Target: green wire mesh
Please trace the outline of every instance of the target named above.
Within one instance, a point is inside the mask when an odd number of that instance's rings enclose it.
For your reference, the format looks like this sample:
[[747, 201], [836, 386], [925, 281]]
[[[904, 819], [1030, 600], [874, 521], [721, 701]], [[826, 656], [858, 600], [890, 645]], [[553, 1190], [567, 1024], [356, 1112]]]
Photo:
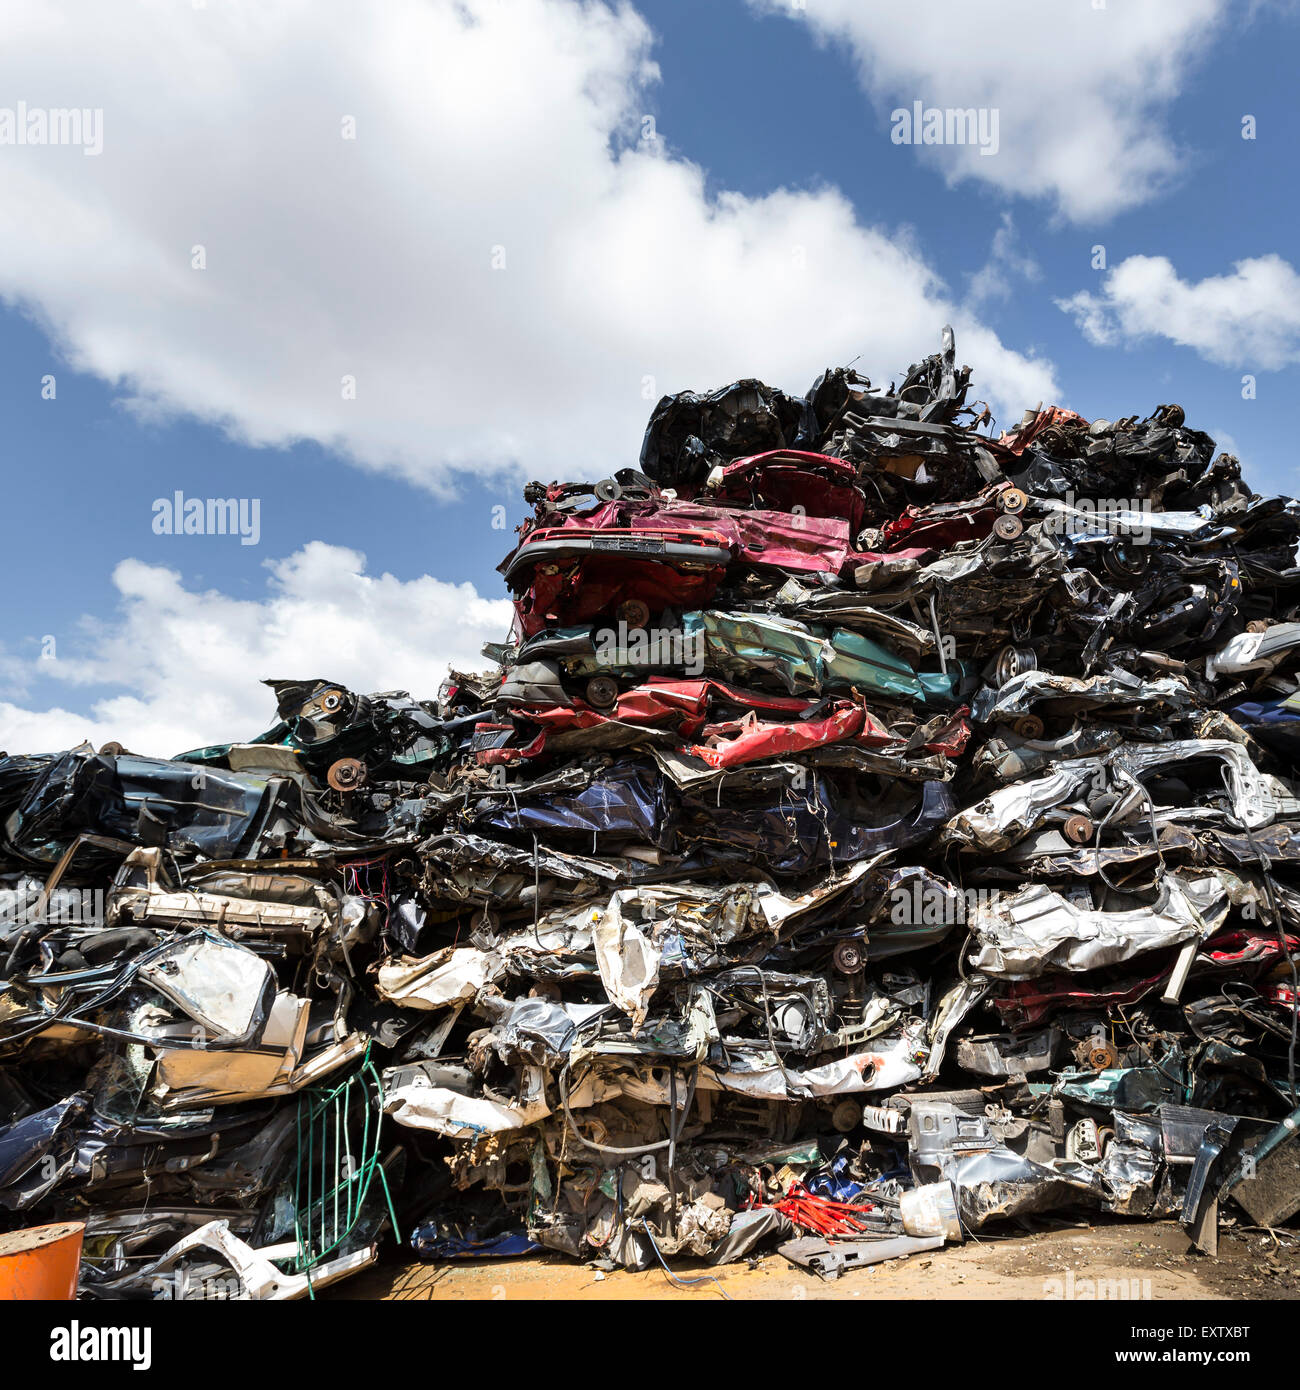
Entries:
[[293, 1261], [293, 1273], [307, 1273], [339, 1250], [362, 1218], [372, 1185], [377, 1178], [395, 1237], [401, 1240], [392, 1201], [380, 1155], [380, 1126], [384, 1086], [367, 1050], [356, 1072], [332, 1088], [315, 1088], [300, 1094], [297, 1113], [297, 1155], [294, 1202], [298, 1251]]

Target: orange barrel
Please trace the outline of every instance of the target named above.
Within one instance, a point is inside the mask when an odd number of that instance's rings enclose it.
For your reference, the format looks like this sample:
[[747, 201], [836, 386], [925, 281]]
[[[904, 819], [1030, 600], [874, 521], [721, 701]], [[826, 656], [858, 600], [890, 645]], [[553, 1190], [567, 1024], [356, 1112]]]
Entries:
[[80, 1222], [60, 1222], [0, 1235], [0, 1301], [67, 1301], [75, 1298], [85, 1224]]

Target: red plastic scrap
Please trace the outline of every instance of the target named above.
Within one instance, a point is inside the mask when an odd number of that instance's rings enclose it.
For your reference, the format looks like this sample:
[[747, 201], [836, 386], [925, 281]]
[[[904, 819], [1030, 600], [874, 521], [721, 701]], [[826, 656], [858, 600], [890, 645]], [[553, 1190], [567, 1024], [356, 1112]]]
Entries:
[[567, 516], [560, 527], [549, 529], [546, 535], [556, 535], [560, 530], [613, 531], [622, 528], [636, 531], [710, 534], [731, 544], [740, 558], [750, 563], [770, 565], [795, 572], [838, 573], [852, 554], [851, 524], [841, 516], [773, 509], [740, 510], [691, 501], [617, 499], [591, 511]]
[[530, 638], [550, 626], [586, 623], [607, 615], [625, 600], [640, 600], [656, 613], [669, 606], [688, 609], [708, 607], [725, 572], [725, 565], [709, 565], [679, 570], [670, 563], [651, 557], [596, 553], [583, 557], [536, 567], [530, 584], [514, 604], [521, 634]]
[[949, 549], [963, 541], [987, 538], [1000, 512], [992, 506], [966, 512], [958, 516], [937, 518], [928, 515], [925, 508], [909, 507], [904, 513], [881, 528], [882, 536], [891, 549]]
[[953, 714], [950, 720], [943, 725], [923, 746], [925, 751], [950, 757], [959, 757], [964, 750], [972, 732], [968, 718], [969, 706], [961, 706]]
[[753, 1199], [747, 1205], [748, 1210], [763, 1205], [770, 1206], [798, 1226], [824, 1236], [837, 1236], [846, 1237], [861, 1233], [869, 1229], [868, 1223], [859, 1220], [858, 1215], [876, 1210], [874, 1203], [845, 1203], [813, 1193], [796, 1181], [787, 1190], [785, 1196], [775, 1202], [765, 1204]]
[[786, 714], [799, 714], [809, 707], [809, 700], [745, 691], [711, 679], [691, 680], [653, 677], [621, 693], [613, 710], [607, 714], [591, 709], [578, 699], [572, 704], [530, 707], [519, 711], [520, 715], [552, 732], [591, 728], [613, 719], [626, 723], [645, 725], [678, 724], [684, 734], [694, 738], [703, 723], [711, 696], [722, 696], [731, 702], [751, 708]]
[[[766, 723], [756, 720], [742, 721], [740, 733], [729, 741], [712, 746], [696, 745], [689, 750], [715, 768], [733, 767], [761, 759], [798, 752], [851, 739], [872, 746], [883, 746], [896, 741], [886, 728], [877, 722], [862, 705], [845, 703], [829, 715], [821, 719], [790, 723]], [[706, 735], [713, 729], [720, 734], [727, 726], [706, 727]]]
[[1038, 413], [1034, 419], [1012, 431], [1004, 432], [996, 443], [999, 447], [1019, 456], [1048, 426], [1076, 425], [1086, 429], [1089, 423], [1076, 413], [1060, 407], [1051, 407]]
[[797, 505], [806, 517], [845, 518], [852, 532], [860, 530], [864, 520], [865, 500], [857, 485], [855, 466], [843, 459], [804, 451], [780, 449], [740, 459], [724, 466], [718, 497], [740, 502], [758, 503], [785, 511], [793, 511]]

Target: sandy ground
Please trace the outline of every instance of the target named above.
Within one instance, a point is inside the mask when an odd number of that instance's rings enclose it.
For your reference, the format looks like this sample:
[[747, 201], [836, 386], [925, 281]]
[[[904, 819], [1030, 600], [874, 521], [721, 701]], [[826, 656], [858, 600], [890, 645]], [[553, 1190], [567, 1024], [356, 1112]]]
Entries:
[[403, 1262], [399, 1253], [323, 1295], [328, 1298], [378, 1300], [719, 1300], [724, 1292], [730, 1299], [1021, 1299], [1115, 1297], [1162, 1300], [1300, 1299], [1300, 1239], [1280, 1242], [1265, 1232], [1224, 1232], [1218, 1260], [1195, 1254], [1176, 1222], [1114, 1222], [1109, 1224], [1045, 1227], [1035, 1232], [1010, 1232], [850, 1272], [829, 1282], [794, 1268], [776, 1254], [714, 1270], [697, 1262], [671, 1261], [679, 1278], [715, 1277], [717, 1281], [676, 1288], [662, 1270], [604, 1273], [555, 1255], [437, 1266]]

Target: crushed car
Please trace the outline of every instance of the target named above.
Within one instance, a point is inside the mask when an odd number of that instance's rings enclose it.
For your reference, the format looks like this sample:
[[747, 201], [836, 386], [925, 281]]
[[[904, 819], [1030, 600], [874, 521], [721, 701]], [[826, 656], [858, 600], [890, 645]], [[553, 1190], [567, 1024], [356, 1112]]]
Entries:
[[384, 1256], [443, 1262], [553, 1252], [613, 1271], [688, 1259], [722, 1265], [767, 1250], [824, 1279], [1046, 1212], [1180, 1220], [1194, 1249], [1213, 1255], [1221, 1224], [1293, 1225], [1300, 1211], [1297, 1054], [1300, 943], [1300, 502], [1252, 493], [1239, 464], [1169, 404], [1111, 421], [1040, 406], [998, 432], [946, 328], [939, 348], [885, 390], [850, 368], [827, 369], [801, 399], [753, 380], [666, 396], [654, 407], [635, 469], [526, 488], [533, 511], [500, 567], [516, 616], [479, 671], [452, 671], [440, 691], [359, 693], [321, 676], [270, 680], [266, 730], [161, 759], [110, 746], [0, 755], [0, 1231], [73, 1221], [84, 1225], [81, 1298], [306, 1298]]

